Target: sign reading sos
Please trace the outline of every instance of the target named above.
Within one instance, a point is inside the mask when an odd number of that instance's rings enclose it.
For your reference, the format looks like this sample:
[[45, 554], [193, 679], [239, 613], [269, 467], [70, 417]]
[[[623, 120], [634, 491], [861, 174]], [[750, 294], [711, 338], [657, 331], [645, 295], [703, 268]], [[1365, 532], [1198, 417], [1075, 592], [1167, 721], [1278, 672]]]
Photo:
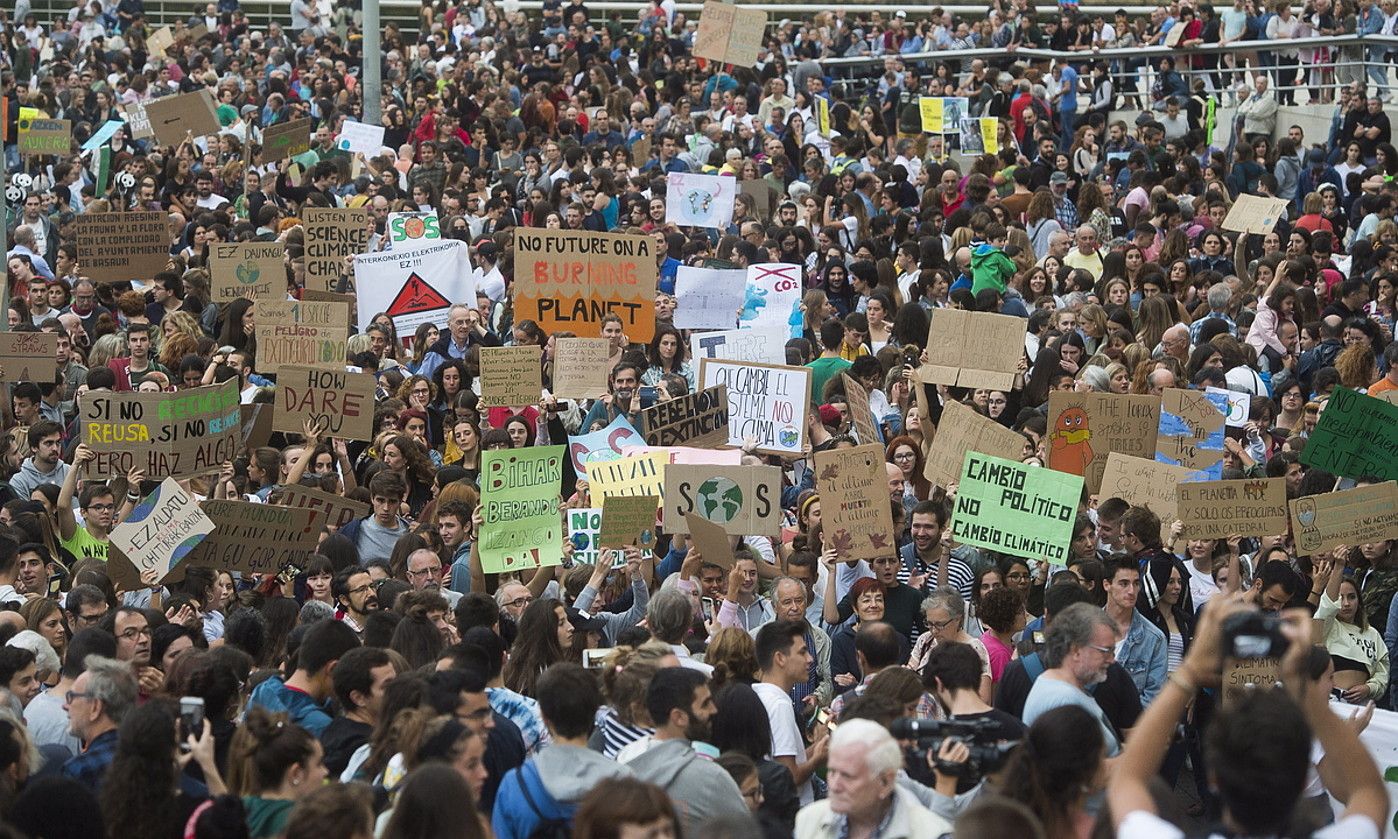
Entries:
[[388, 228], [392, 243], [429, 240], [441, 240], [441, 236], [439, 220], [435, 212], [427, 213], [391, 213], [388, 218]]

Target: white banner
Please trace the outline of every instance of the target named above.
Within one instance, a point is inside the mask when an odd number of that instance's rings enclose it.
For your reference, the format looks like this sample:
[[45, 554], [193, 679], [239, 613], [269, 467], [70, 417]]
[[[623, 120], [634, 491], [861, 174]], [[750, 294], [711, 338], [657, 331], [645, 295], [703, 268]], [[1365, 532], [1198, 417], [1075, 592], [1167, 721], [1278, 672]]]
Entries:
[[723, 230], [732, 223], [735, 200], [739, 188], [736, 178], [687, 173], [668, 173], [666, 188], [666, 222], [686, 226], [694, 226]]
[[[1398, 767], [1398, 713], [1386, 710], [1376, 710], [1370, 723], [1360, 735], [1361, 742], [1370, 753], [1376, 764], [1380, 775], [1384, 775], [1390, 768]], [[1398, 839], [1398, 834], [1394, 828], [1394, 816], [1398, 809], [1398, 783], [1388, 782], [1389, 804], [1388, 817], [1380, 827], [1386, 839]], [[1338, 715], [1348, 720], [1358, 708], [1352, 705], [1332, 701], [1331, 708]], [[1337, 816], [1343, 811], [1344, 807], [1332, 797], [1331, 804]]]
[[789, 337], [787, 326], [778, 326], [695, 333], [691, 335], [691, 362], [697, 366], [700, 358], [722, 359], [781, 365], [787, 364], [785, 344]]
[[786, 329], [788, 337], [801, 337], [803, 332], [801, 301], [803, 293], [803, 266], [784, 263], [760, 263], [748, 266], [745, 297], [739, 319], [739, 329], [778, 327]]
[[452, 304], [463, 303], [473, 308], [476, 304], [476, 290], [464, 243], [457, 240], [447, 240], [417, 248], [356, 256], [354, 268], [359, 330], [364, 331], [376, 313], [385, 312], [392, 318], [400, 336], [412, 334], [420, 323], [433, 323], [444, 329], [447, 323], [447, 312]]
[[746, 269], [728, 270], [680, 266], [676, 272], [675, 293], [677, 304], [673, 319], [674, 327], [681, 329], [730, 329], [735, 325], [738, 313], [744, 304]]
[[342, 130], [336, 142], [338, 149], [354, 153], [362, 153], [368, 156], [377, 155], [383, 146], [385, 131], [384, 126], [374, 126], [347, 119], [342, 125]]

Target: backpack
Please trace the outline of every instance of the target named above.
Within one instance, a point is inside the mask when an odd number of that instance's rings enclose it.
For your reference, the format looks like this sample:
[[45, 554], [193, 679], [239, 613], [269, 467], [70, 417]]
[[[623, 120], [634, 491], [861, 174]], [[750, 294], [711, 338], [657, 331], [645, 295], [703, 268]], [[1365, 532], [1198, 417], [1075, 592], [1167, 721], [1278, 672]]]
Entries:
[[[523, 779], [523, 766], [520, 771], [516, 773], [516, 780], [527, 804], [539, 821], [535, 827], [528, 835], [528, 839], [571, 839], [571, 821], [567, 819], [550, 819], [545, 817], [530, 792], [528, 786]], [[537, 768], [534, 772], [537, 778]]]

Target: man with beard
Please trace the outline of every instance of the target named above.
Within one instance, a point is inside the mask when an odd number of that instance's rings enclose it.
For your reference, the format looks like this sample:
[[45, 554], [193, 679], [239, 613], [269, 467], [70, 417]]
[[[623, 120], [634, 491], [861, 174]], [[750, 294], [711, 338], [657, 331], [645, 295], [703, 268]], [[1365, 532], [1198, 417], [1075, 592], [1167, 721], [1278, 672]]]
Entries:
[[1047, 669], [1035, 680], [1026, 700], [1021, 717], [1026, 726], [1032, 725], [1037, 718], [1051, 709], [1067, 705], [1078, 705], [1090, 713], [1100, 724], [1107, 747], [1107, 757], [1118, 755], [1121, 741], [1111, 723], [1086, 688], [1105, 681], [1108, 667], [1113, 663], [1117, 633], [1112, 619], [1102, 610], [1086, 603], [1070, 605], [1054, 618], [1048, 630], [1042, 657]]
[[338, 619], [346, 624], [357, 634], [362, 634], [368, 614], [380, 608], [372, 584], [372, 579], [368, 571], [356, 566], [342, 570], [332, 581], [332, 593], [339, 606], [337, 613]]
[[614, 366], [611, 378], [610, 392], [595, 402], [585, 418], [582, 427], [585, 431], [594, 428], [594, 423], [600, 423], [600, 427], [605, 426], [619, 416], [625, 416], [633, 426], [640, 427], [639, 412], [642, 406], [635, 397], [640, 386], [642, 371], [638, 365], [629, 361], [621, 361]]
[[646, 708], [656, 727], [651, 748], [625, 764], [642, 780], [660, 786], [672, 800], [685, 802], [682, 836], [697, 836], [699, 826], [713, 817], [747, 815], [747, 808], [739, 788], [730, 775], [717, 764], [697, 754], [690, 742], [707, 740], [715, 707], [706, 676], [697, 670], [681, 667], [668, 667], [656, 671], [647, 689]]

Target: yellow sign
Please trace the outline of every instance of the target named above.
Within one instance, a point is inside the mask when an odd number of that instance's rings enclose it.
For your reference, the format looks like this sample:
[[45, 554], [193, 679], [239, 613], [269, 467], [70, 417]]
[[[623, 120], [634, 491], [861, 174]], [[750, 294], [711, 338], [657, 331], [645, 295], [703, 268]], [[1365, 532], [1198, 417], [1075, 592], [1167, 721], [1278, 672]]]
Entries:
[[943, 110], [943, 99], [939, 97], [919, 97], [919, 106], [923, 133], [945, 133], [945, 128]]
[[997, 155], [999, 151], [998, 129], [999, 121], [996, 117], [980, 117], [979, 122], [982, 141], [985, 154], [992, 155]]
[[585, 464], [593, 505], [601, 508], [603, 499], [614, 496], [654, 496], [662, 500], [664, 493], [665, 471], [669, 463], [669, 452], [665, 448], [641, 454], [635, 454], [611, 460], [590, 461]]
[[817, 96], [816, 101], [816, 105], [818, 130], [821, 135], [825, 137], [831, 137], [831, 130], [829, 104], [827, 99], [823, 97]]

